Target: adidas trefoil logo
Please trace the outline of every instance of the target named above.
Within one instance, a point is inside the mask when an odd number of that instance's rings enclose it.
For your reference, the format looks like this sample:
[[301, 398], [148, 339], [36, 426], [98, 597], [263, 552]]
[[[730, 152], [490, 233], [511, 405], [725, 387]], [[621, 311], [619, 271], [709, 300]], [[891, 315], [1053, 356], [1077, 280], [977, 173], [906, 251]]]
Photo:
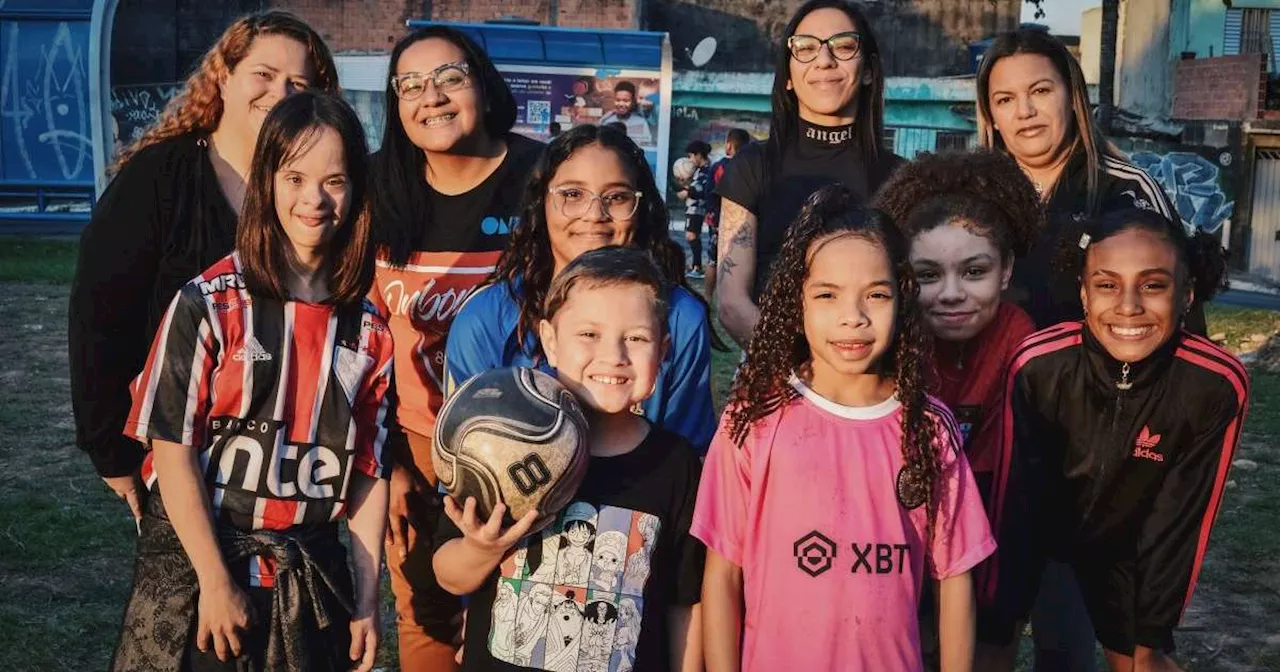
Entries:
[[250, 335], [243, 347], [233, 355], [233, 359], [237, 361], [249, 361], [253, 362], [262, 361], [271, 361], [272, 355], [268, 353], [254, 336]]
[[1144, 426], [1136, 439], [1133, 457], [1147, 459], [1156, 462], [1164, 462], [1164, 456], [1153, 449], [1160, 443], [1161, 435], [1157, 434], [1152, 435], [1148, 426]]

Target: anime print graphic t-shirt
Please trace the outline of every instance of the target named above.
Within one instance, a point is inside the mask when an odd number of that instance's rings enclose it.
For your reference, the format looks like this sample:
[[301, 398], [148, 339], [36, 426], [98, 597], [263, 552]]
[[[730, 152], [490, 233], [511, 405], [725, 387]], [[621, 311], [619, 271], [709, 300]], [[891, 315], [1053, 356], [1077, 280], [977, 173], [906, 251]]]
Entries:
[[[655, 427], [636, 449], [618, 457], [591, 457], [586, 477], [575, 498], [546, 529], [519, 542], [480, 589], [472, 595], [468, 614], [463, 668], [467, 670], [550, 670], [564, 672], [620, 672], [669, 669], [670, 653], [667, 631], [667, 609], [699, 602], [705, 547], [688, 533], [701, 466], [691, 447], [679, 436]], [[444, 518], [437, 546], [461, 534]]]
[[996, 548], [980, 496], [959, 442], [960, 432], [946, 407], [930, 397], [924, 412], [934, 428], [936, 449], [941, 459], [932, 532], [923, 502], [903, 501], [898, 483], [903, 471], [900, 403], [893, 397], [873, 407], [847, 407], [824, 398], [795, 378], [792, 383], [799, 395], [754, 425], [741, 446], [734, 444], [724, 423], [713, 441], [707, 458], [691, 532], [743, 571], [744, 601], [742, 671], [769, 672], [784, 670], [904, 671], [923, 670], [917, 616], [922, 582], [928, 577], [941, 580], [968, 572]]

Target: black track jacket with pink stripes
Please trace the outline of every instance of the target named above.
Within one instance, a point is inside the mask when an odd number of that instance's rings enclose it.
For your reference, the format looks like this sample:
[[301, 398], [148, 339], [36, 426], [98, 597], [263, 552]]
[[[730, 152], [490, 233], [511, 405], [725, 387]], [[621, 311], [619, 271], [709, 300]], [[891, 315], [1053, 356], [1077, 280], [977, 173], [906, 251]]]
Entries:
[[1104, 591], [1110, 622], [1123, 622], [1136, 644], [1155, 648], [1168, 640], [1191, 596], [1220, 503], [1248, 404], [1249, 380], [1243, 365], [1234, 356], [1205, 339], [1183, 330], [1144, 361], [1131, 364], [1127, 380], [1122, 377], [1122, 364], [1110, 356], [1081, 322], [1066, 322], [1031, 335], [1018, 346], [1009, 368], [996, 489], [991, 511], [1000, 546], [991, 574], [982, 578], [984, 596], [1021, 615], [1028, 611], [1044, 556], [1052, 557], [1133, 568], [1125, 589]]

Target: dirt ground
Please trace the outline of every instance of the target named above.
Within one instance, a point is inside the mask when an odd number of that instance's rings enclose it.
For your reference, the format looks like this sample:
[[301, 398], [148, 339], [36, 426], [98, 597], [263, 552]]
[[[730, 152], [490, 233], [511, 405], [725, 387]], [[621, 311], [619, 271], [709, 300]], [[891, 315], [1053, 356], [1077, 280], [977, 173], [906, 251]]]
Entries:
[[[66, 284], [0, 284], [0, 670], [103, 670], [109, 661], [132, 571], [134, 527], [123, 505], [109, 495], [86, 459], [74, 446], [66, 352]], [[1274, 445], [1280, 437], [1280, 375], [1257, 373], [1254, 380], [1255, 402], [1237, 462], [1198, 590], [1178, 634], [1179, 658], [1189, 670], [1280, 670], [1280, 488], [1276, 487], [1280, 456]], [[383, 632], [395, 628], [387, 616]]]

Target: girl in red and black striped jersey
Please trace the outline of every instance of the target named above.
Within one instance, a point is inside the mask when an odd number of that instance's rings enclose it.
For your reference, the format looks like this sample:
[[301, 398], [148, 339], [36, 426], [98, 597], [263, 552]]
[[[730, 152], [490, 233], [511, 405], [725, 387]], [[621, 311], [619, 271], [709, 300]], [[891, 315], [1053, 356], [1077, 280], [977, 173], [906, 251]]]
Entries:
[[[388, 327], [365, 298], [374, 273], [367, 218], [362, 216], [367, 158], [364, 136], [356, 115], [340, 98], [304, 92], [282, 102], [267, 116], [255, 154], [235, 251], [181, 288], [160, 325], [145, 367], [132, 388], [133, 406], [124, 431], [150, 446], [142, 474], [152, 492], [142, 522], [134, 585], [114, 666], [118, 670], [183, 669], [369, 670], [378, 640], [378, 577], [387, 503], [383, 446], [391, 413], [389, 391], [393, 350]], [[335, 521], [346, 517], [354, 549], [354, 585]]]
[[1242, 364], [1228, 352], [1181, 327], [1190, 306], [1210, 299], [1225, 278], [1225, 256], [1214, 238], [1201, 232], [1191, 238], [1153, 210], [1114, 212], [1090, 224], [1076, 246], [1066, 251], [1067, 269], [1080, 277], [1085, 321], [1061, 323], [1023, 340], [1010, 367], [997, 475], [1008, 495], [996, 502], [1003, 544], [1032, 537], [1021, 564], [1001, 563], [998, 589], [1028, 595], [1035, 577], [1025, 575], [1044, 556], [1071, 564], [1096, 632], [1113, 670], [1174, 670], [1172, 632], [1191, 597], [1248, 405], [1249, 379]]
[[[951, 409], [963, 433], [964, 447], [985, 503], [990, 504], [1007, 366], [1018, 343], [1035, 330], [1032, 320], [1021, 308], [1003, 299], [1014, 270], [1014, 259], [1025, 254], [1043, 227], [1044, 214], [1032, 185], [1011, 159], [997, 152], [984, 150], [923, 155], [896, 172], [877, 197], [877, 206], [890, 214], [910, 239], [910, 260], [920, 287], [920, 303], [934, 340], [934, 392]], [[999, 608], [984, 589], [989, 568], [985, 564], [978, 570], [979, 599], [976, 664], [982, 670], [1011, 670], [1016, 656], [1016, 624], [1021, 615]], [[923, 626], [933, 629], [932, 607], [925, 610]]]

